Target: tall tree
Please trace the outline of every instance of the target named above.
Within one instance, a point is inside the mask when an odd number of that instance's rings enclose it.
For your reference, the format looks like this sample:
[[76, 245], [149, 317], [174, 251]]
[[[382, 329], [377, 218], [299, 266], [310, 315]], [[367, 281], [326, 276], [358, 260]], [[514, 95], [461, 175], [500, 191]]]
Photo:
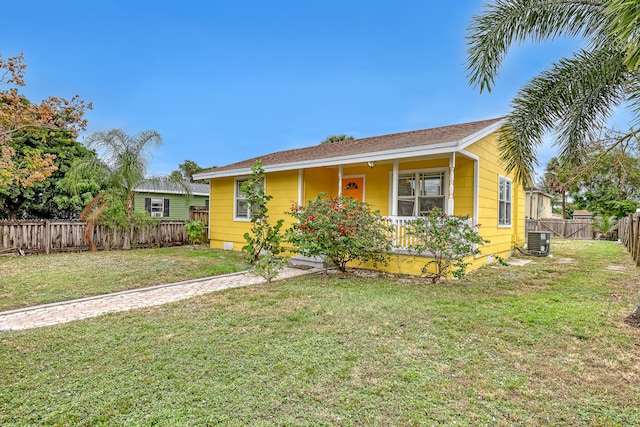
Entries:
[[561, 197], [562, 205], [562, 218], [567, 219], [567, 205], [566, 207], [567, 190], [570, 183], [570, 172], [563, 158], [553, 157], [547, 165], [545, 170], [544, 179], [546, 186], [554, 195], [558, 195]]
[[15, 150], [14, 162], [21, 163], [26, 155], [34, 151], [54, 157], [53, 165], [56, 169], [51, 175], [42, 181], [38, 181], [26, 187], [16, 182], [0, 187], [0, 218], [17, 219], [48, 219], [61, 218], [66, 219], [77, 218], [87, 202], [101, 190], [100, 176], [88, 177], [77, 197], [67, 192], [61, 183], [74, 162], [89, 155], [96, 155], [81, 144], [70, 137], [70, 133], [65, 130], [53, 130], [35, 128], [18, 131], [14, 133], [11, 141], [6, 144]]
[[194, 161], [187, 159], [182, 163], [178, 165], [178, 170], [173, 171], [171, 174], [176, 178], [181, 176], [185, 181], [193, 183], [194, 182], [193, 175], [197, 173], [205, 171], [207, 169], [200, 166]]
[[[511, 104], [500, 142], [500, 150], [507, 169], [514, 172], [517, 178], [525, 184], [531, 178], [536, 160], [536, 152], [548, 130], [557, 131], [560, 154], [569, 159], [577, 158], [584, 149], [584, 142], [596, 139], [597, 134], [617, 107], [628, 99], [636, 126], [640, 121], [640, 77], [637, 58], [638, 39], [628, 40], [624, 34], [637, 36], [640, 30], [637, 1], [619, 0], [492, 0], [481, 15], [474, 17], [469, 30], [468, 43], [468, 68], [470, 83], [490, 92], [505, 58], [512, 45], [528, 40], [539, 42], [552, 40], [561, 36], [584, 38], [586, 48], [580, 49], [571, 56], [560, 60], [534, 78], [521, 89]], [[637, 131], [633, 131], [624, 137], [629, 138]]]
[[[131, 248], [131, 231], [133, 211], [134, 188], [146, 180], [150, 180], [146, 177], [152, 149], [161, 145], [161, 135], [155, 131], [149, 130], [131, 136], [119, 128], [103, 132], [95, 132], [87, 138], [87, 146], [94, 149], [103, 154], [103, 159], [95, 158], [87, 158], [75, 165], [69, 175], [69, 185], [72, 189], [77, 190], [76, 186], [87, 174], [97, 171], [102, 171], [107, 178], [108, 190], [99, 194], [93, 198], [84, 210], [81, 217], [87, 221], [87, 229], [85, 233], [93, 251], [95, 248], [90, 238], [90, 232], [94, 224], [98, 221], [109, 206], [115, 203], [121, 203], [124, 210], [123, 229], [124, 240], [122, 249], [127, 250]], [[190, 190], [183, 180], [171, 179], [181, 185], [188, 194]]]
[[[586, 158], [582, 159], [579, 166], [573, 168], [572, 174], [574, 183], [570, 188], [570, 193], [577, 208], [586, 209], [598, 214], [620, 218], [636, 210], [637, 202], [640, 198], [640, 162], [638, 145], [635, 141], [633, 144], [620, 144], [612, 148], [603, 148], [603, 145], [597, 143], [591, 144], [590, 154]], [[614, 135], [609, 138], [616, 138]]]
[[57, 97], [50, 97], [39, 103], [32, 103], [18, 92], [18, 87], [25, 86], [24, 77], [25, 64], [23, 54], [5, 59], [0, 55], [0, 86], [7, 87], [0, 91], [0, 186], [16, 184], [23, 187], [32, 187], [34, 183], [43, 181], [55, 171], [54, 155], [37, 150], [31, 150], [16, 157], [19, 153], [10, 143], [18, 131], [38, 129], [55, 130], [67, 130], [72, 137], [76, 137], [79, 131], [86, 128], [85, 110], [93, 108], [91, 104], [85, 104], [77, 95], [69, 100]]
[[[584, 39], [586, 48], [577, 51], [571, 57], [560, 60], [534, 78], [519, 91], [506, 118], [499, 146], [505, 165], [524, 185], [531, 180], [536, 159], [536, 149], [541, 146], [546, 132], [556, 130], [558, 135], [557, 144], [566, 159], [576, 159], [583, 150], [585, 141], [597, 140], [597, 134], [617, 107], [627, 100], [635, 128], [640, 125], [640, 8], [638, 0], [492, 0], [481, 15], [474, 17], [469, 30], [468, 45], [468, 69], [470, 82], [483, 90], [490, 91], [505, 57], [512, 45], [528, 40], [549, 41], [561, 36], [578, 37]], [[617, 140], [616, 144], [632, 139], [640, 131], [635, 129]], [[631, 317], [640, 326], [640, 300]]]
[[338, 134], [340, 135], [331, 135], [324, 139], [320, 144], [327, 144], [348, 140], [355, 140], [354, 136], [350, 135], [342, 134]]

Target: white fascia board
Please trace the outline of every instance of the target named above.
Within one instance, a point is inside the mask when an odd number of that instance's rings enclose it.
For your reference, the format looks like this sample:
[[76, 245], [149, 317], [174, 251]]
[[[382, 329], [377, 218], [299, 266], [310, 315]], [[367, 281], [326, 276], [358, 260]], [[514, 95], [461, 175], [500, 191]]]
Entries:
[[[133, 191], [138, 193], [142, 193], [165, 194], [171, 194], [182, 195], [186, 196], [188, 194], [185, 192], [177, 191], [173, 190], [169, 190], [165, 191], [165, 190], [142, 189], [137, 189]], [[191, 192], [192, 197], [193, 196], [209, 196], [209, 193], [195, 192]]]
[[[317, 167], [334, 166], [358, 163], [365, 163], [369, 161], [375, 161], [392, 160], [398, 158], [405, 158], [429, 155], [450, 153], [457, 150], [457, 141], [428, 146], [428, 148], [422, 147], [415, 147], [369, 153], [362, 153], [353, 155], [309, 160], [299, 162], [285, 163], [273, 165], [263, 165], [264, 172], [273, 172], [302, 169]], [[251, 168], [242, 168], [217, 172], [213, 171], [194, 175], [194, 179], [204, 179], [237, 176], [251, 174]]]
[[[334, 157], [322, 159], [314, 159], [296, 162], [262, 166], [265, 172], [275, 172], [320, 167], [344, 165], [358, 163], [365, 163], [369, 161], [381, 161], [432, 155], [445, 154], [462, 151], [465, 147], [494, 132], [501, 127], [503, 121], [500, 121], [458, 141], [450, 141], [442, 143], [425, 146], [418, 146], [400, 149], [387, 150], [369, 153], [362, 153], [351, 155]], [[205, 179], [227, 177], [251, 174], [251, 167], [244, 168], [215, 172], [217, 171], [206, 172], [194, 175], [194, 179]]]
[[504, 119], [499, 121], [488, 126], [473, 134], [466, 137], [459, 141], [459, 150], [464, 150], [470, 145], [491, 134], [498, 130], [504, 125], [505, 121]]

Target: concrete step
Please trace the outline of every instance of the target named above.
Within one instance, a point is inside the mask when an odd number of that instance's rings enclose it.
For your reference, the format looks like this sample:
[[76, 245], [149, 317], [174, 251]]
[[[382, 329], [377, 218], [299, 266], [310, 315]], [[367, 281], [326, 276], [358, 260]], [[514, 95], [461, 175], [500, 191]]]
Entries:
[[308, 256], [297, 255], [289, 259], [289, 264], [296, 266], [305, 266], [322, 269], [327, 268], [327, 264], [323, 257], [317, 256], [312, 256], [308, 257]]

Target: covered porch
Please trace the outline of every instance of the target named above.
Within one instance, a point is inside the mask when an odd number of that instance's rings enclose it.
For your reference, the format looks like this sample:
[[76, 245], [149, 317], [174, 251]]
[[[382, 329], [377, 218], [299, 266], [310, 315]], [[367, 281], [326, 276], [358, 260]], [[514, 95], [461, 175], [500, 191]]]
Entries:
[[387, 224], [392, 226], [394, 247], [399, 251], [406, 250], [411, 242], [406, 233], [406, 224], [426, 214], [434, 208], [439, 208], [448, 215], [469, 216], [472, 224], [478, 222], [479, 195], [479, 158], [472, 153], [463, 150], [455, 152], [448, 152], [425, 156], [388, 160], [380, 160], [373, 156], [367, 162], [345, 163], [320, 168], [298, 169], [298, 204], [302, 205], [322, 191], [335, 196], [348, 196], [369, 204], [380, 212]]

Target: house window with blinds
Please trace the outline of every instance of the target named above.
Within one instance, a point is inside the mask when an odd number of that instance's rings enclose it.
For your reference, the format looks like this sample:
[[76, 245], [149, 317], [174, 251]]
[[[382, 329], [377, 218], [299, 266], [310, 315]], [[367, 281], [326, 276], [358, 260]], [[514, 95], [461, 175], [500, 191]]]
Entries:
[[399, 216], [423, 216], [433, 209], [438, 208], [444, 210], [445, 206], [445, 175], [444, 171], [420, 171], [413, 173], [403, 173], [399, 174], [398, 183], [398, 188], [397, 211]]
[[499, 227], [510, 227], [512, 223], [512, 181], [505, 177], [499, 176], [498, 201], [498, 223]]

